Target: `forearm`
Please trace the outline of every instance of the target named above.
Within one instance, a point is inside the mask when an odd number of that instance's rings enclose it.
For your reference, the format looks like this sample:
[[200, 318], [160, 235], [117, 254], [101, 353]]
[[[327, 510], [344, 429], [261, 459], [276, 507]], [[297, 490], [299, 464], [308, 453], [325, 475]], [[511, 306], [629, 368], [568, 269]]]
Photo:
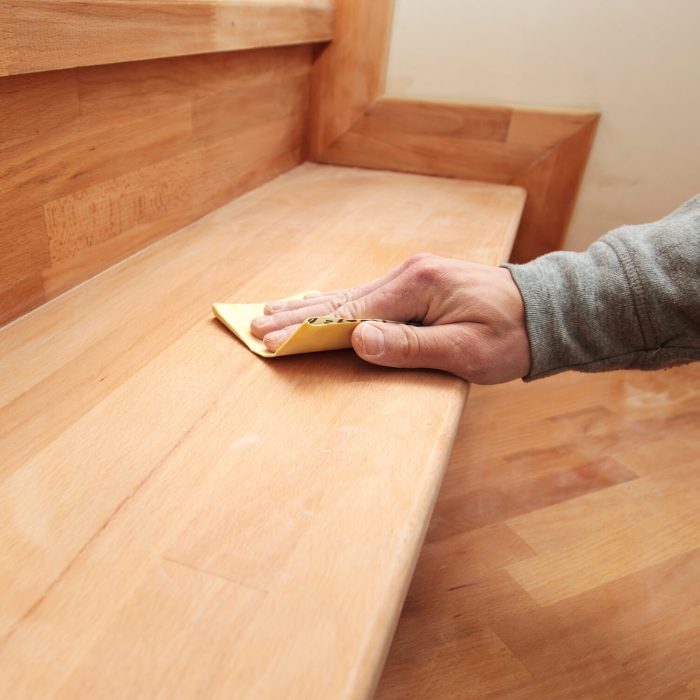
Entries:
[[534, 379], [565, 370], [598, 371], [623, 368], [656, 369], [700, 359], [700, 199], [699, 195], [660, 221], [639, 226], [626, 226], [609, 233], [583, 253], [552, 253], [524, 265], [507, 265], [523, 297], [532, 363], [527, 379]]

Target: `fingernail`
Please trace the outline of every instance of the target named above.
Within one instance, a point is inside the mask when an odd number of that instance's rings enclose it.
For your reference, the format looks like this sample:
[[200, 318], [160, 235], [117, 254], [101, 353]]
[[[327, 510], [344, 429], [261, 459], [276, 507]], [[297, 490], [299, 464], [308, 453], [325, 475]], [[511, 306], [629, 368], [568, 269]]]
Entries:
[[383, 355], [385, 344], [383, 333], [375, 326], [366, 323], [362, 325], [361, 334], [361, 338], [365, 354], [369, 356]]
[[265, 306], [265, 313], [275, 313], [282, 310], [284, 307], [284, 303], [278, 302], [268, 303]]
[[286, 339], [288, 335], [288, 331], [284, 330], [279, 330], [265, 335], [264, 340], [265, 346], [270, 347], [279, 348]]

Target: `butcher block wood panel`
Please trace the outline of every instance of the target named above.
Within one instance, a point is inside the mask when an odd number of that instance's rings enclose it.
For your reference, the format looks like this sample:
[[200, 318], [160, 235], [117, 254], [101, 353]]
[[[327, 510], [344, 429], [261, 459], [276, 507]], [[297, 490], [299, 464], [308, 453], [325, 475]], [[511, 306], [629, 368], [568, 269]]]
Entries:
[[382, 98], [373, 103], [327, 146], [312, 153], [319, 162], [420, 173], [521, 186], [528, 192], [528, 199], [511, 259], [515, 262], [524, 262], [561, 247], [573, 210], [579, 186], [592, 144], [599, 117], [596, 113], [567, 110], [542, 110], [527, 108], [449, 104]]
[[619, 372], [597, 375], [567, 374], [528, 384], [516, 382], [496, 387], [473, 387], [376, 697], [381, 700], [410, 698], [496, 700], [694, 700], [700, 688], [700, 515], [700, 363], [661, 372]]
[[0, 324], [12, 319], [90, 277], [159, 238], [302, 162], [312, 47], [301, 46], [195, 56], [83, 68], [0, 78], [0, 119], [4, 136], [0, 145]]
[[325, 41], [331, 39], [333, 32], [334, 6], [333, 0], [151, 0], [93, 0], [86, 2], [67, 0], [23, 0], [19, 2], [0, 0], [0, 76], [166, 57]]
[[312, 159], [318, 159], [328, 146], [347, 131], [383, 93], [394, 5], [394, 0], [336, 0], [336, 18], [333, 41], [322, 48], [314, 64], [312, 80], [309, 127], [309, 154]]
[[0, 697], [102, 697], [369, 698], [379, 675], [441, 479], [467, 393], [467, 384], [452, 376], [430, 371], [398, 371], [365, 364], [349, 350], [266, 361], [250, 352], [210, 315], [211, 301], [262, 301], [310, 288], [326, 289], [358, 283], [380, 275], [421, 249], [495, 264], [507, 257], [523, 205], [524, 192], [516, 188], [420, 176], [305, 164], [220, 208], [0, 330]]

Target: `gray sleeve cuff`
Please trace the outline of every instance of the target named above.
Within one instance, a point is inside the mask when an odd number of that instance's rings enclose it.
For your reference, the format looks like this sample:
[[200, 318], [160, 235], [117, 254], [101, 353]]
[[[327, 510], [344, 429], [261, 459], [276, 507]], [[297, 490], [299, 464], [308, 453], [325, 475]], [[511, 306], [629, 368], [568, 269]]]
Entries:
[[543, 377], [568, 369], [585, 369], [593, 363], [620, 358], [631, 352], [644, 350], [644, 342], [633, 297], [624, 271], [613, 249], [605, 243], [597, 242], [586, 253], [552, 253], [524, 265], [507, 265], [524, 300], [527, 329], [531, 353], [531, 368], [526, 380]]
[[506, 264], [523, 298], [532, 362], [526, 381], [566, 370], [597, 371], [625, 368], [659, 369], [700, 359], [700, 199], [699, 195], [657, 223], [623, 227], [606, 235], [583, 253], [558, 252], [549, 254], [523, 265]]

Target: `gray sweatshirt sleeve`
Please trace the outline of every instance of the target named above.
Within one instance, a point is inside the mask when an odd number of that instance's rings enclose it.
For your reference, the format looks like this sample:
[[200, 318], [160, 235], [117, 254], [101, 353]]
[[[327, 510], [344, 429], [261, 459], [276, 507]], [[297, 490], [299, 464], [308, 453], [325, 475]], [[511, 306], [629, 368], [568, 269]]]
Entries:
[[523, 297], [532, 362], [527, 381], [570, 369], [589, 372], [628, 368], [652, 370], [700, 360], [700, 198], [699, 194], [671, 214], [654, 223], [622, 227], [607, 234], [582, 253], [559, 252], [546, 255], [524, 265], [507, 265]]

